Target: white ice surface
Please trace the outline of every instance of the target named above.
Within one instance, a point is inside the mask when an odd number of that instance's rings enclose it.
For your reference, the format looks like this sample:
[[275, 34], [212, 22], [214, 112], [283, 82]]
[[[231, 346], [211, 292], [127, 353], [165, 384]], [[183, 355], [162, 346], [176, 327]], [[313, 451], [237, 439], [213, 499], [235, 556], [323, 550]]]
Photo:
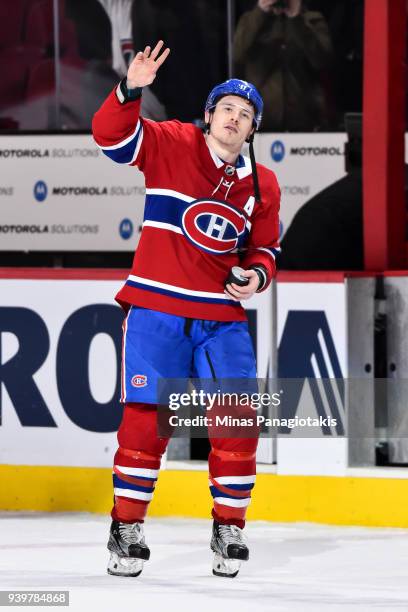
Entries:
[[[375, 611], [408, 610], [408, 530], [323, 526], [304, 524], [278, 524], [263, 522], [248, 523], [245, 531], [250, 544], [250, 562], [243, 563], [237, 579], [217, 578], [211, 575], [212, 554], [209, 549], [211, 521], [184, 519], [148, 519], [145, 530], [152, 555], [139, 578], [118, 578], [106, 574], [107, 551], [106, 544], [110, 518], [86, 514], [1, 513], [0, 518], [0, 590], [23, 589], [70, 590], [70, 607], [57, 610], [111, 612], [221, 612], [296, 611]], [[35, 607], [40, 610], [55, 608]]]

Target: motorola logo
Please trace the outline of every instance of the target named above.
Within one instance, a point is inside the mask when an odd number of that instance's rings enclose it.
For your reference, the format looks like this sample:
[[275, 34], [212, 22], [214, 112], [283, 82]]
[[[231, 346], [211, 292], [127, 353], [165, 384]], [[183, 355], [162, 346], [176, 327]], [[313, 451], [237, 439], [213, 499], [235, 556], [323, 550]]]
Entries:
[[119, 232], [122, 239], [126, 240], [130, 239], [133, 234], [133, 224], [131, 220], [126, 218], [121, 221], [121, 222], [119, 226]]
[[48, 193], [48, 189], [46, 184], [45, 182], [40, 180], [35, 183], [33, 191], [35, 199], [39, 202], [43, 202], [47, 197]]
[[274, 141], [271, 146], [271, 156], [273, 160], [274, 161], [278, 163], [282, 162], [284, 158], [286, 153], [284, 143], [281, 141]]

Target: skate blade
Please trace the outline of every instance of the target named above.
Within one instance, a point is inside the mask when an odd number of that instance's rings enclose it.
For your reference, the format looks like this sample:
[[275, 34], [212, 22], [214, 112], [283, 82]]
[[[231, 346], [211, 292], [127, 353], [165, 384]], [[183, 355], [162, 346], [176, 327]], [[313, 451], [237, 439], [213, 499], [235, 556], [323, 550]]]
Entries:
[[136, 577], [140, 575], [143, 569], [144, 560], [136, 558], [121, 557], [116, 552], [111, 552], [110, 557], [108, 564], [107, 570], [108, 574], [118, 576], [132, 577]]
[[241, 561], [236, 559], [227, 559], [216, 553], [214, 556], [212, 572], [214, 576], [227, 577], [233, 578], [236, 577], [240, 569]]

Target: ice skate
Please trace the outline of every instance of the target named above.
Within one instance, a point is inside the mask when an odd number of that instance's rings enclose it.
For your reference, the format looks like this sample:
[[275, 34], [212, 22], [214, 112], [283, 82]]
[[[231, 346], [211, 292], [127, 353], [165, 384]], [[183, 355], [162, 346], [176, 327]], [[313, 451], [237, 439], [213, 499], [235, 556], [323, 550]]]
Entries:
[[213, 570], [213, 574], [217, 576], [228, 577], [234, 578], [239, 572], [241, 561], [247, 561], [249, 558], [249, 551], [244, 541], [243, 532], [240, 528], [234, 525], [223, 525], [214, 520], [211, 543], [211, 548], [214, 552]]
[[114, 520], [111, 525], [108, 549], [111, 553], [108, 565], [107, 572], [112, 575], [121, 576], [136, 577], [142, 572], [144, 561], [150, 559], [150, 551], [145, 542], [143, 530], [143, 525], [139, 523], [126, 524]]

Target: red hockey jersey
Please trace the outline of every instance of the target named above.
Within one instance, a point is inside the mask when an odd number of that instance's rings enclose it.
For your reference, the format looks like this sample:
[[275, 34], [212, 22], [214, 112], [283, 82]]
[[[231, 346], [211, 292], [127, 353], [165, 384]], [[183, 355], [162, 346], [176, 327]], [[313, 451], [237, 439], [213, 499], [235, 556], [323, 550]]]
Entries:
[[93, 133], [96, 142], [105, 154], [116, 162], [137, 166], [145, 175], [146, 195], [143, 225], [131, 272], [125, 284], [116, 297], [117, 301], [127, 309], [131, 304], [180, 316], [223, 321], [246, 320], [245, 312], [240, 303], [229, 299], [224, 292], [224, 283], [232, 266], [239, 265], [246, 269], [255, 264], [262, 264], [267, 271], [267, 281], [262, 289], [268, 286], [275, 271], [275, 257], [278, 252], [280, 190], [274, 173], [261, 164], [257, 165], [262, 202], [255, 202], [250, 159], [240, 155], [235, 167], [225, 163], [208, 147], [203, 133], [198, 127], [177, 121], [153, 122], [139, 116], [140, 100], [121, 104], [114, 89], [93, 118]]

